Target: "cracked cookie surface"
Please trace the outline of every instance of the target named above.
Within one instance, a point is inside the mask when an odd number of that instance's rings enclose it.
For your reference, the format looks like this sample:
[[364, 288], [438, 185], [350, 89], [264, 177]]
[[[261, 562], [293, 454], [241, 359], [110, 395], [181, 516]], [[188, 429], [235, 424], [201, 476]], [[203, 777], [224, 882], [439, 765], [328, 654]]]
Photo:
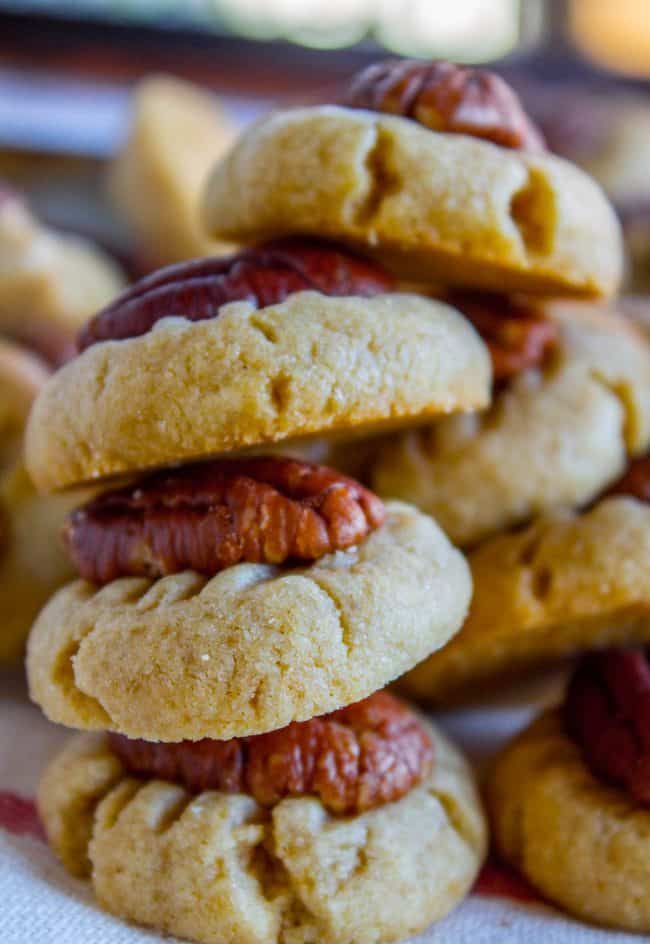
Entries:
[[551, 307], [560, 331], [558, 350], [546, 368], [525, 371], [496, 393], [491, 407], [481, 413], [446, 418], [429, 427], [395, 435], [377, 452], [370, 479], [379, 495], [410, 501], [436, 518], [455, 543], [470, 546], [498, 532], [525, 523], [534, 516], [563, 507], [581, 507], [594, 499], [624, 471], [629, 456], [644, 454], [650, 444], [650, 346], [624, 319], [588, 306]]
[[428, 703], [475, 700], [483, 688], [585, 650], [650, 641], [650, 594], [647, 577], [650, 566], [650, 506], [633, 497], [615, 496], [602, 499], [592, 509], [578, 514], [567, 512], [541, 518], [527, 528], [490, 539], [468, 555], [475, 590], [470, 613], [462, 629], [449, 644], [399, 680], [403, 692]]
[[486, 829], [479, 799], [468, 765], [455, 747], [435, 728], [427, 723], [437, 761], [428, 777], [399, 800], [356, 816], [332, 817], [316, 798], [283, 799], [268, 811], [248, 796], [206, 792], [194, 797], [178, 786], [161, 781], [143, 781], [128, 777], [102, 735], [79, 735], [51, 762], [39, 789], [39, 809], [51, 845], [72, 873], [91, 878], [101, 905], [121, 917], [206, 944], [304, 944], [316, 940], [323, 944], [372, 944], [399, 940], [419, 931], [451, 910], [468, 893], [486, 852]]
[[364, 431], [402, 425], [424, 417], [484, 406], [490, 398], [491, 369], [485, 345], [464, 318], [452, 307], [415, 295], [387, 294], [371, 298], [347, 297], [333, 298], [312, 291], [295, 293], [282, 303], [258, 310], [243, 302], [227, 304], [213, 321], [190, 322], [181, 318], [165, 318], [143, 337], [95, 344], [54, 376], [34, 406], [26, 436], [26, 454], [30, 473], [41, 490], [52, 490], [103, 477], [176, 463], [307, 436], [363, 435]]
[[412, 280], [546, 295], [607, 296], [615, 293], [622, 273], [623, 255], [620, 228], [613, 210], [598, 185], [582, 171], [556, 156], [513, 151], [467, 135], [439, 133], [419, 125], [407, 118], [333, 106], [323, 106], [279, 112], [249, 127], [213, 171], [206, 194], [205, 217], [212, 234], [245, 242], [296, 233], [335, 239], [375, 256], [401, 277]]
[[121, 578], [101, 588], [78, 580], [61, 589], [43, 610], [29, 638], [28, 667], [31, 694], [49, 717], [72, 727], [110, 730], [151, 740], [222, 739], [259, 733], [328, 712], [366, 697], [446, 643], [464, 621], [472, 585], [465, 560], [430, 518], [401, 503], [388, 503], [386, 523], [355, 548], [323, 557], [309, 566], [293, 569], [246, 563], [229, 568], [210, 580], [191, 571], [153, 581], [141, 578]]

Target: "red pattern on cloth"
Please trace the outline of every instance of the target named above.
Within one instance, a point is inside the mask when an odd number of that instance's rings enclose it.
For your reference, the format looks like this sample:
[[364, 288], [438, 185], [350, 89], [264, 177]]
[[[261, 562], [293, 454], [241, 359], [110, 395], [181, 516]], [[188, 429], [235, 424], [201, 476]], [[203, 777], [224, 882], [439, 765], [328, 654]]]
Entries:
[[29, 836], [46, 842], [45, 833], [33, 800], [10, 791], [0, 790], [0, 827], [11, 834], [18, 836]]

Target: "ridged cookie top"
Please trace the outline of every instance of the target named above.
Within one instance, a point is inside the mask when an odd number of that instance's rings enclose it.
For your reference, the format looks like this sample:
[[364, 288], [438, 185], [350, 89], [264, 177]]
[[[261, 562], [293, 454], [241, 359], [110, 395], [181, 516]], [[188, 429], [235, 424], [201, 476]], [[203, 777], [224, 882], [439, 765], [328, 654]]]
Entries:
[[487, 348], [467, 321], [452, 307], [414, 295], [386, 294], [374, 298], [332, 297], [312, 291], [295, 293], [280, 304], [258, 309], [246, 302], [224, 305], [215, 319], [193, 323], [182, 318], [165, 318], [142, 337], [96, 344], [54, 375], [35, 404], [27, 431], [26, 451], [29, 470], [41, 490], [53, 490], [91, 480], [311, 435], [363, 433], [367, 429], [395, 426], [422, 418], [485, 406], [490, 400], [491, 370]]
[[338, 239], [376, 256], [402, 277], [424, 281], [550, 295], [605, 296], [615, 293], [621, 277], [623, 257], [619, 223], [600, 187], [581, 170], [554, 155], [513, 150], [464, 134], [436, 132], [404, 117], [325, 105], [276, 113], [249, 128], [212, 173], [205, 199], [205, 218], [213, 235], [243, 242], [294, 233]]
[[330, 554], [301, 567], [241, 564], [223, 570], [210, 580], [190, 570], [156, 580], [123, 577], [100, 588], [79, 579], [61, 590], [42, 611], [29, 637], [28, 668], [31, 694], [51, 719], [73, 727], [116, 731], [131, 737], [174, 742], [208, 737], [221, 740], [261, 733], [332, 711], [369, 696], [449, 641], [466, 617], [472, 589], [467, 564], [432, 519], [403, 504], [389, 503], [386, 522], [355, 548]]

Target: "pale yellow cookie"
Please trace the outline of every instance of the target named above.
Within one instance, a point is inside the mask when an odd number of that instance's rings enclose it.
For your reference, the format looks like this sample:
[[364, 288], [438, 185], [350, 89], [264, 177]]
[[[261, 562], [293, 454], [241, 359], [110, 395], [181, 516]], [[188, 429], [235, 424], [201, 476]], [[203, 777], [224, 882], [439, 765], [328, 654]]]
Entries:
[[139, 83], [134, 92], [130, 132], [110, 169], [109, 192], [119, 212], [133, 231], [137, 250], [148, 264], [153, 267], [223, 251], [224, 244], [210, 239], [203, 228], [199, 213], [199, 199], [211, 168], [235, 139], [235, 130], [212, 96], [197, 86], [170, 76], [153, 76]]
[[0, 663], [16, 659], [21, 655], [28, 632], [39, 611], [55, 590], [73, 577], [74, 572], [63, 551], [59, 534], [66, 513], [79, 503], [79, 497], [70, 495], [42, 497], [36, 493], [20, 460], [0, 478]]
[[28, 672], [32, 697], [51, 719], [78, 728], [115, 730], [133, 737], [167, 741], [208, 737], [222, 739], [259, 733], [328, 712], [370, 695], [442, 645], [459, 629], [469, 606], [471, 583], [466, 562], [431, 519], [401, 503], [390, 503], [386, 523], [355, 548], [329, 555], [300, 569], [241, 563], [209, 579], [189, 571], [155, 581], [139, 578], [120, 578], [100, 589], [79, 579], [60, 591], [44, 609], [33, 627], [28, 646]]
[[213, 236], [245, 242], [287, 234], [305, 234], [335, 239], [366, 251], [381, 260], [403, 278], [549, 295], [606, 296], [615, 292], [621, 278], [623, 254], [619, 223], [600, 187], [582, 171], [557, 156], [511, 150], [468, 136], [434, 132], [406, 118], [330, 106], [290, 110], [273, 114], [247, 129], [212, 174], [206, 194], [205, 219]]
[[548, 368], [526, 370], [495, 395], [492, 406], [484, 412], [449, 417], [430, 426], [400, 433], [376, 451], [370, 479], [377, 493], [411, 502], [435, 517], [456, 544], [472, 545], [496, 533], [562, 507], [580, 507], [591, 501], [624, 472], [629, 457], [645, 453], [650, 445], [650, 344], [624, 319], [589, 306], [576, 304], [552, 307], [551, 312], [561, 320], [561, 348]]
[[43, 363], [24, 349], [10, 342], [0, 339], [0, 470], [16, 458], [20, 450], [24, 428], [32, 403], [40, 389], [44, 386], [49, 376], [49, 371]]
[[526, 877], [545, 897], [583, 920], [636, 932], [650, 933], [650, 810], [635, 803], [626, 793], [595, 778], [584, 763], [580, 749], [565, 732], [560, 712], [554, 711], [539, 718], [505, 749], [498, 759], [488, 784], [487, 799], [494, 839], [499, 853]]
[[94, 313], [114, 298], [124, 288], [124, 278], [116, 264], [96, 246], [84, 239], [55, 232], [37, 221], [23, 202], [11, 195], [0, 196], [0, 332], [22, 341], [54, 359], [71, 350], [74, 336], [83, 323]]
[[388, 294], [373, 298], [329, 297], [316, 292], [298, 292], [280, 304], [257, 310], [244, 301], [225, 305], [216, 319], [194, 323], [178, 317], [161, 320], [148, 334], [129, 340], [96, 344], [57, 373], [36, 402], [28, 428], [26, 444], [28, 469], [41, 490], [55, 489], [106, 476], [146, 469], [309, 435], [360, 433], [367, 429], [397, 426], [433, 415], [481, 407], [490, 400], [491, 364], [482, 340], [460, 314], [448, 306], [416, 295]]
[[579, 515], [568, 512], [542, 518], [526, 529], [491, 538], [468, 556], [475, 589], [469, 616], [457, 637], [401, 680], [402, 689], [418, 699], [433, 703], [476, 699], [484, 685], [544, 665], [580, 651], [608, 646], [650, 642], [650, 506], [632, 497], [611, 496]]
[[99, 902], [108, 910], [124, 918], [204, 944], [387, 944], [417, 933], [455, 907], [469, 891], [486, 853], [486, 824], [470, 769], [459, 751], [434, 726], [426, 724], [435, 746], [433, 773], [401, 799], [365, 813], [346, 817], [334, 817], [314, 797], [284, 799], [270, 809], [261, 808], [250, 796], [209, 791], [193, 797], [181, 787], [167, 782], [136, 780], [127, 776], [102, 734], [76, 736], [48, 768], [39, 789], [39, 809], [50, 843], [72, 873], [91, 878]]

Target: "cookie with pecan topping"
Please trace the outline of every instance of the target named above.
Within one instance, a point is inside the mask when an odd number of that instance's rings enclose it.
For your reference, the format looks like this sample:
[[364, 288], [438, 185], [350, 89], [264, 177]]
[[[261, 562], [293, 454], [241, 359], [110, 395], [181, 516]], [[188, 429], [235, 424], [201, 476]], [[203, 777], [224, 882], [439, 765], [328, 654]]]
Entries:
[[378, 259], [401, 278], [422, 283], [554, 296], [600, 297], [615, 294], [623, 268], [622, 238], [616, 215], [598, 185], [574, 165], [540, 149], [541, 139], [508, 86], [494, 76], [443, 63], [414, 64], [409, 61], [371, 69], [353, 81], [348, 101], [355, 107], [329, 105], [276, 112], [247, 129], [213, 170], [206, 190], [204, 214], [209, 230], [216, 236], [247, 243], [295, 233], [337, 240]]
[[219, 308], [218, 317], [197, 321], [183, 319], [183, 305], [171, 305], [150, 331], [137, 337], [94, 344], [54, 376], [34, 406], [27, 433], [26, 452], [30, 472], [40, 489], [51, 490], [101, 478], [196, 460], [247, 448], [263, 451], [270, 445], [309, 436], [349, 438], [446, 413], [483, 407], [490, 398], [491, 370], [488, 354], [479, 336], [456, 309], [416, 295], [385, 293], [366, 298], [359, 295], [331, 296], [312, 290], [295, 292], [279, 303], [258, 307], [249, 301], [232, 302]]
[[[378, 494], [410, 501], [435, 517], [455, 542], [470, 547], [500, 532], [562, 508], [581, 508], [597, 498], [623, 473], [629, 458], [646, 454], [650, 444], [650, 346], [626, 319], [593, 306], [561, 303], [543, 308], [539, 322], [529, 304], [520, 315], [517, 302], [483, 296], [477, 306], [474, 298], [457, 301], [484, 334], [493, 356], [495, 378], [499, 380], [491, 407], [481, 413], [446, 418], [434, 425], [398, 434], [377, 450], [369, 479]], [[525, 333], [530, 318], [536, 334]], [[512, 377], [512, 368], [523, 367]], [[537, 355], [538, 363], [528, 360]]]
[[30, 635], [27, 663], [31, 694], [50, 718], [76, 728], [114, 731], [146, 740], [226, 739], [260, 733], [329, 712], [369, 696], [447, 642], [461, 625], [469, 606], [471, 587], [467, 565], [432, 519], [401, 503], [388, 503], [385, 522], [355, 546], [297, 566], [239, 563], [209, 578], [190, 570], [160, 578], [122, 577], [100, 587], [79, 579], [61, 590], [43, 609]]
[[[38, 806], [50, 842], [71, 873], [89, 878], [103, 907], [139, 923], [197, 941], [215, 944], [287, 944], [298, 939], [316, 940], [321, 944], [367, 944], [371, 941], [393, 941], [414, 935], [457, 905], [471, 887], [486, 851], [486, 828], [478, 794], [469, 766], [459, 751], [429, 721], [420, 723], [433, 745], [434, 763], [429, 773], [398, 800], [344, 817], [330, 812], [316, 795], [275, 799], [270, 809], [246, 795], [207, 791], [194, 795], [175, 783], [131, 778], [103, 736], [78, 736], [54, 759], [40, 784]], [[408, 906], [404, 908], [404, 889], [408, 889]]]
[[[565, 728], [564, 709], [556, 709], [539, 718], [501, 752], [488, 782], [487, 799], [495, 846], [504, 859], [520, 871], [545, 898], [585, 921], [644, 934], [650, 933], [650, 905], [646, 891], [650, 884], [650, 811], [623, 788], [592, 774], [581, 747]], [[625, 671], [619, 681], [625, 688], [624, 699], [629, 703], [642, 695], [632, 687], [638, 683], [637, 673]], [[625, 737], [615, 738], [611, 747], [621, 762], [629, 749]], [[601, 730], [598, 735], [608, 739], [612, 731]]]

